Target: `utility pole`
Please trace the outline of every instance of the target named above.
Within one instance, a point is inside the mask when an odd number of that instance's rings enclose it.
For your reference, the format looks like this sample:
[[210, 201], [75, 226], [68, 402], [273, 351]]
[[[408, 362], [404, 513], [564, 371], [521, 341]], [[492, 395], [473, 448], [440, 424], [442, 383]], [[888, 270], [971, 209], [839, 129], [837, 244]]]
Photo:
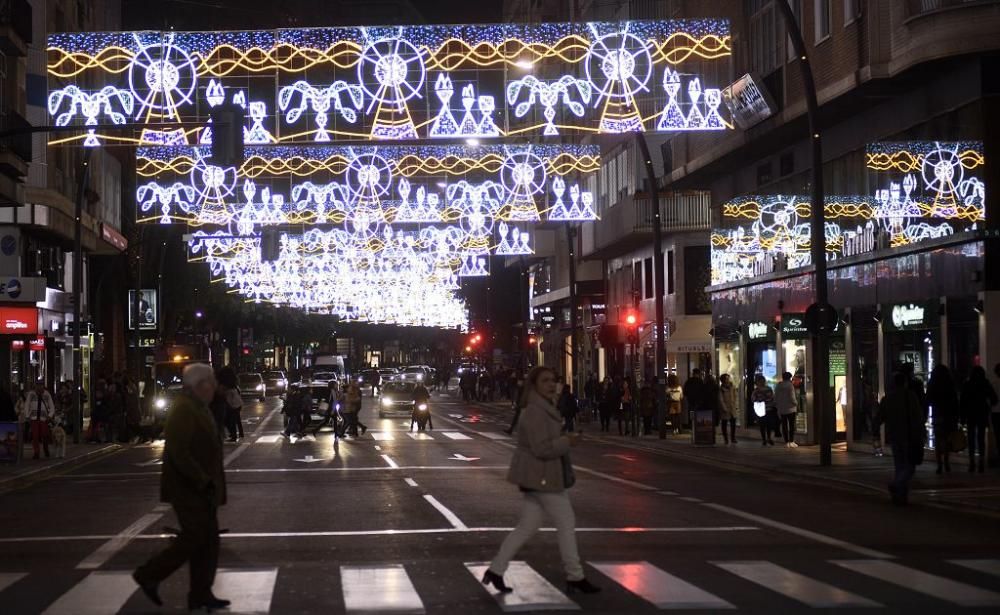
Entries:
[[659, 202], [659, 193], [655, 170], [644, 133], [637, 131], [635, 135], [646, 172], [652, 211], [653, 240], [655, 332], [654, 337], [656, 362], [656, 414], [657, 428], [661, 439], [665, 439], [665, 410], [666, 356], [664, 318], [664, 299], [665, 289], [664, 260], [662, 246], [662, 223]]
[[[579, 378], [578, 343], [577, 331], [578, 325], [578, 297], [576, 289], [576, 269], [575, 254], [576, 228], [570, 222], [566, 227], [569, 264], [569, 291], [570, 313], [570, 362], [573, 379], [572, 385], [574, 393], [579, 394]], [[567, 381], [567, 385], [571, 384]]]
[[824, 196], [822, 166], [822, 145], [819, 123], [816, 87], [799, 24], [789, 4], [783, 0], [779, 0], [776, 5], [782, 13], [787, 31], [798, 60], [806, 98], [812, 167], [811, 184], [811, 233], [810, 238], [811, 258], [814, 269], [815, 302], [807, 313], [812, 339], [811, 365], [813, 392], [813, 410], [817, 419], [820, 451], [820, 465], [827, 466], [832, 464], [832, 444], [835, 426], [835, 418], [831, 404], [829, 380], [829, 340], [836, 316], [828, 301], [827, 265], [826, 260]]

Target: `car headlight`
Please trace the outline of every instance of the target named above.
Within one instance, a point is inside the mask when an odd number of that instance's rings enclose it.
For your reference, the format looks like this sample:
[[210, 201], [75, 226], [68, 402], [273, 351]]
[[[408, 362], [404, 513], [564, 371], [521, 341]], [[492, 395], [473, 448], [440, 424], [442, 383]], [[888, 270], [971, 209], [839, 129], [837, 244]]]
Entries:
[[157, 398], [154, 402], [155, 408], [163, 410], [166, 406], [166, 400], [163, 398]]
[[417, 380], [419, 381], [424, 379], [424, 375], [422, 374], [417, 374]]
[[418, 410], [424, 411], [427, 410], [428, 407], [426, 403], [422, 403], [418, 405]]
[[463, 368], [458, 368], [457, 371], [458, 374], [461, 374], [463, 372]]
[[392, 402], [391, 398], [387, 397], [382, 397], [381, 400], [381, 404], [387, 406], [392, 404]]
[[259, 384], [256, 386], [256, 390], [260, 391], [264, 389], [264, 385], [263, 384]]

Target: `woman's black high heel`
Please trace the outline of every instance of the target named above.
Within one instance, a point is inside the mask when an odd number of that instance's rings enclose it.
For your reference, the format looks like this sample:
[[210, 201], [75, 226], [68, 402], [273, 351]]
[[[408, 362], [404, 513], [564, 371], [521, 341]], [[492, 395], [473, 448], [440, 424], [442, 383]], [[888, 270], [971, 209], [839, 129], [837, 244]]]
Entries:
[[487, 569], [482, 579], [483, 585], [493, 585], [494, 588], [500, 592], [505, 593], [509, 593], [514, 590], [505, 584], [502, 576], [495, 573], [488, 569]]
[[585, 594], [592, 594], [601, 592], [601, 588], [589, 582], [586, 578], [574, 581], [575, 580], [567, 580], [567, 589], [569, 593], [579, 592]]

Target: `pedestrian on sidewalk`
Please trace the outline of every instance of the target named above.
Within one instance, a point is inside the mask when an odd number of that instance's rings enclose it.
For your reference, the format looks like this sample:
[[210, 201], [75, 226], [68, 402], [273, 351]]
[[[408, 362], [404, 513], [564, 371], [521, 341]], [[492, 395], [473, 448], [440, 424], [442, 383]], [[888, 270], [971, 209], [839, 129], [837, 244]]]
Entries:
[[653, 423], [656, 407], [656, 394], [649, 377], [644, 380], [639, 393], [639, 411], [642, 421], [642, 433], [645, 435], [652, 435], [653, 427]]
[[720, 391], [719, 386], [714, 376], [706, 372], [704, 383], [701, 390], [699, 410], [703, 412], [711, 412], [713, 428], [713, 432], [717, 428], [721, 420], [720, 403]]
[[50, 394], [46, 389], [44, 381], [40, 379], [35, 382], [35, 388], [27, 394], [24, 406], [25, 420], [29, 422], [33, 453], [33, 459], [38, 460], [41, 447], [44, 451], [45, 458], [50, 458], [49, 444], [51, 439], [50, 424], [55, 418], [55, 404]]
[[950, 369], [942, 364], [938, 364], [933, 370], [927, 388], [927, 401], [930, 408], [933, 428], [935, 453], [937, 464], [936, 474], [940, 474], [951, 471], [949, 455], [950, 451], [950, 438], [957, 429], [959, 416], [959, 404], [958, 395]]
[[737, 403], [737, 391], [731, 377], [727, 372], [720, 376], [719, 395], [719, 412], [723, 438], [726, 444], [737, 444], [736, 425]]
[[229, 442], [234, 443], [244, 438], [244, 434], [241, 416], [243, 405], [242, 395], [239, 390], [236, 374], [232, 367], [226, 366], [219, 371], [219, 383], [224, 391], [224, 397], [226, 402], [225, 419]]
[[686, 406], [686, 411], [685, 415], [681, 417], [682, 423], [686, 423], [692, 420], [693, 412], [700, 407], [702, 390], [704, 387], [704, 378], [701, 369], [695, 368], [691, 373], [690, 377], [684, 382], [683, 389], [683, 402]]
[[681, 387], [680, 380], [676, 374], [672, 373], [668, 376], [666, 386], [668, 419], [674, 434], [680, 434], [682, 429], [683, 421], [683, 388]]
[[630, 429], [632, 422], [631, 418], [634, 411], [634, 402], [635, 396], [631, 378], [630, 376], [625, 376], [621, 386], [621, 402], [615, 416], [617, 422], [619, 435], [630, 435]]
[[774, 403], [774, 392], [768, 384], [766, 378], [761, 374], [757, 374], [754, 379], [755, 387], [751, 395], [751, 401], [758, 423], [762, 442], [762, 446], [774, 445], [771, 434], [777, 419], [777, 413]]
[[599, 410], [601, 429], [602, 432], [610, 432], [610, 426], [612, 417], [618, 413], [621, 403], [621, 390], [618, 382], [608, 377], [605, 380], [604, 390], [601, 401], [599, 403]]
[[132, 576], [145, 595], [156, 605], [163, 605], [158, 590], [161, 583], [187, 562], [190, 570], [189, 610], [227, 608], [230, 602], [216, 597], [212, 591], [218, 563], [219, 545], [218, 507], [226, 503], [226, 488], [223, 464], [223, 450], [208, 406], [216, 392], [216, 380], [211, 366], [200, 363], [187, 365], [182, 373], [183, 390], [173, 402], [166, 421], [160, 496], [162, 501], [172, 505], [180, 527], [180, 533], [166, 549], [135, 570]]
[[888, 487], [893, 503], [897, 505], [904, 505], [908, 502], [909, 484], [917, 467], [923, 459], [925, 435], [923, 410], [921, 401], [910, 386], [909, 378], [904, 371], [894, 373], [893, 388], [881, 401], [881, 412], [886, 428], [892, 451], [895, 470], [894, 478]]
[[557, 407], [564, 421], [565, 431], [570, 432], [574, 431], [574, 426], [576, 417], [579, 412], [579, 402], [571, 387], [568, 383], [564, 385], [558, 401]]
[[776, 408], [781, 432], [786, 448], [794, 448], [799, 446], [794, 442], [796, 416], [798, 408], [798, 402], [795, 387], [792, 382], [793, 375], [787, 371], [782, 374], [782, 379], [774, 388], [774, 404]]
[[522, 493], [523, 505], [518, 525], [505, 539], [482, 579], [484, 585], [491, 585], [500, 592], [508, 593], [514, 591], [504, 583], [503, 577], [510, 562], [541, 526], [544, 513], [551, 518], [556, 527], [559, 550], [567, 578], [567, 590], [585, 593], [595, 593], [601, 590], [586, 579], [579, 555], [575, 532], [575, 516], [567, 490], [576, 482], [569, 454], [570, 448], [580, 443], [583, 434], [571, 432], [563, 433], [563, 420], [555, 406], [556, 388], [556, 375], [550, 368], [536, 367], [528, 375], [521, 419], [517, 426], [517, 444], [507, 477], [508, 481], [518, 486]]
[[978, 471], [984, 473], [986, 451], [985, 446], [985, 431], [990, 418], [991, 411], [998, 404], [998, 395], [986, 377], [985, 369], [980, 366], [974, 366], [971, 371], [969, 378], [963, 386], [960, 401], [960, 412], [962, 420], [966, 426], [968, 434], [968, 443], [969, 473], [974, 472], [976, 467], [976, 453], [979, 452]]

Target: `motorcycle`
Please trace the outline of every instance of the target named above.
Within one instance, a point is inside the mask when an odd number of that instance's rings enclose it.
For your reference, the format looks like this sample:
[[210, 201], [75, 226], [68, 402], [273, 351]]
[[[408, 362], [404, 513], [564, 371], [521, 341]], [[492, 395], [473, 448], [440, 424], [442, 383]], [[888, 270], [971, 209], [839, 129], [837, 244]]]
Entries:
[[411, 429], [414, 422], [415, 422], [419, 431], [424, 431], [428, 424], [430, 417], [429, 407], [427, 403], [419, 403], [415, 405], [412, 415], [411, 422]]

